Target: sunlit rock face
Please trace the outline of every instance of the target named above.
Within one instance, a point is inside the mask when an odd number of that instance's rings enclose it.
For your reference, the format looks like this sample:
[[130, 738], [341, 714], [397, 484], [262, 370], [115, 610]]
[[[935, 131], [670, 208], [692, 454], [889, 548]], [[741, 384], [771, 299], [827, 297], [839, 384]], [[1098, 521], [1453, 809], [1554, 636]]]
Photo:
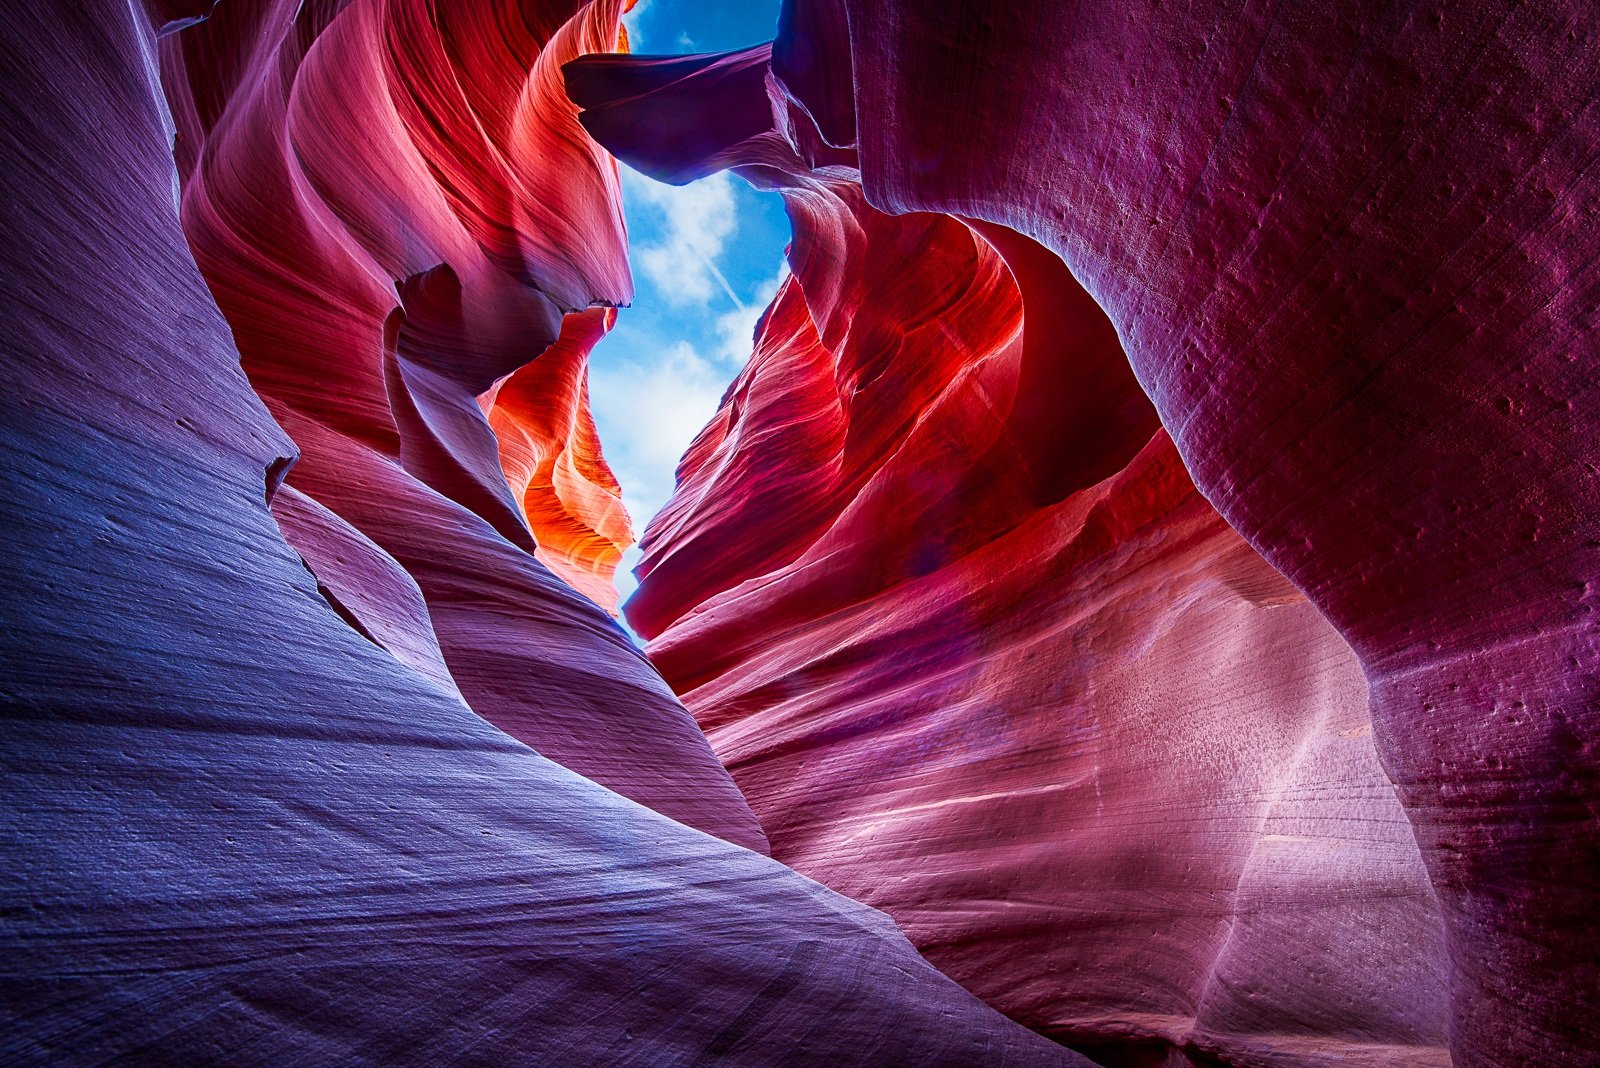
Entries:
[[532, 362], [498, 382], [478, 398], [494, 432], [504, 474], [536, 544], [536, 556], [586, 597], [615, 614], [617, 595], [613, 577], [622, 549], [634, 541], [628, 514], [620, 501], [620, 486], [601, 455], [598, 433], [588, 404], [587, 361], [589, 350], [615, 320], [615, 311], [596, 309], [565, 317], [561, 335]]
[[[1444, 1062], [1442, 959], [1437, 909], [1401, 806], [1376, 759], [1360, 669], [1344, 640], [1199, 496], [1130, 370], [1110, 322], [1054, 255], [1016, 232], [935, 214], [889, 216], [867, 206], [848, 167], [809, 168], [771, 134], [745, 142], [746, 174], [785, 190], [795, 222], [793, 273], [758, 328], [754, 355], [680, 468], [678, 493], [648, 529], [642, 583], [628, 614], [753, 804], [780, 860], [892, 915], [934, 963], [1011, 1016], [1119, 1065], [1179, 1051], [1272, 1065], [1350, 1057], [1375, 1065]], [[618, 73], [621, 108], [645, 108]], [[589, 70], [649, 71], [601, 59]], [[668, 89], [651, 106], [683, 108]]]
[[[583, 51], [616, 45], [616, 4], [539, 8], [513, 26], [498, 25], [496, 4], [457, 4], [435, 14], [426, 5], [363, 3], [329, 9], [286, 3], [231, 6], [162, 42], [163, 76], [174, 117], [184, 225], [197, 261], [235, 336], [247, 376], [301, 452], [277, 509], [288, 537], [334, 602], [383, 648], [426, 651], [478, 713], [554, 760], [681, 821], [760, 849], [762, 834], [686, 715], [621, 633], [568, 584], [606, 603], [619, 547], [632, 538], [613, 478], [601, 459], [585, 397], [585, 355], [606, 328], [608, 312], [583, 308], [631, 297], [614, 164], [579, 128], [560, 84], [559, 65]], [[426, 607], [397, 620], [386, 587], [416, 585]], [[322, 510], [319, 530], [286, 513], [302, 498]], [[328, 538], [366, 541], [378, 551], [359, 558], [333, 549]]]
[[14, 1063], [654, 1065], [742, 1064], [1069, 1065], [1081, 1060], [994, 1012], [923, 962], [887, 919], [732, 841], [763, 845], [754, 821], [681, 707], [603, 614], [538, 561], [596, 580], [623, 527], [583, 409], [581, 355], [626, 293], [611, 168], [550, 89], [558, 60], [615, 41], [615, 5], [382, 3], [221, 5], [134, 5], [95, 0], [19, 11], [0, 39], [4, 153], [0, 290], [8, 354], [0, 363], [0, 487], [8, 506], [0, 553], [1, 646], [0, 1061]]
[[[787, 192], [796, 226], [794, 274], [759, 329], [751, 362], [684, 463], [677, 497], [646, 533], [645, 579], [629, 614], [743, 786], [781, 859], [894, 914], [933, 961], [1017, 1018], [1116, 1063], [1591, 1064], [1600, 1042], [1593, 1005], [1599, 884], [1592, 576], [1600, 564], [1592, 400], [1595, 263], [1597, 25], [1577, 4], [1314, 5], [1289, 12], [1218, 5], [842, 3], [790, 3], [772, 53], [670, 63], [594, 57], [567, 68], [586, 126], [622, 157], [674, 181], [726, 166]], [[652, 136], [654, 113], [691, 111], [714, 131], [691, 144]], [[1126, 387], [1129, 366], [1154, 407], [1145, 411]]]

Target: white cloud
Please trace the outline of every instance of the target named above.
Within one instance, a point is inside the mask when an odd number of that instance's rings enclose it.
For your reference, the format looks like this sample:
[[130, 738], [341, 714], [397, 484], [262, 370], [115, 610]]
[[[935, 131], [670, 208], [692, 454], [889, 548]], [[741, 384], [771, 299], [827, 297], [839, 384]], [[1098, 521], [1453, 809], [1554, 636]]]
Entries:
[[[739, 206], [733, 176], [721, 172], [682, 188], [662, 184], [623, 168], [623, 187], [630, 220], [631, 260], [640, 283], [637, 311], [623, 310], [615, 331], [598, 346], [590, 361], [590, 395], [606, 459], [620, 481], [624, 501], [639, 533], [674, 492], [676, 466], [693, 439], [714, 415], [721, 397], [751, 354], [753, 328], [788, 272], [784, 263], [774, 276], [752, 283], [749, 253], [726, 258], [739, 283], [737, 291], [728, 281], [722, 261], [739, 231]], [[629, 573], [640, 557], [637, 548], [626, 552], [616, 582], [625, 599], [636, 587]], [[635, 320], [646, 307], [652, 313]]]
[[616, 333], [601, 343], [590, 363], [590, 401], [600, 425], [604, 454], [622, 484], [624, 500], [638, 532], [673, 493], [677, 463], [700, 430], [712, 419], [722, 395], [751, 355], [753, 327], [788, 272], [785, 266], [757, 287], [750, 303], [711, 318], [703, 351], [687, 339], [645, 349], [624, 318]]
[[652, 237], [633, 248], [633, 261], [665, 300], [674, 305], [707, 305], [720, 294], [737, 306], [742, 303], [729, 285], [716, 261], [738, 228], [738, 213], [732, 177], [723, 171], [683, 187], [670, 186], [624, 170], [624, 196], [641, 206], [655, 224]]
[[782, 263], [775, 275], [758, 286], [749, 303], [717, 316], [713, 323], [712, 331], [716, 339], [713, 357], [730, 370], [741, 369], [752, 353], [754, 329], [761, 316], [788, 274], [787, 265]]
[[604, 454], [622, 484], [624, 501], [639, 530], [672, 494], [676, 464], [695, 436], [711, 418], [733, 375], [707, 360], [686, 341], [678, 341], [652, 360], [649, 356], [618, 361], [598, 360], [591, 363], [590, 384], [592, 408], [605, 414], [602, 435]]
[[631, 51], [636, 52], [642, 51], [641, 45], [643, 40], [642, 28], [640, 24], [643, 16], [651, 4], [653, 0], [638, 0], [633, 9], [623, 15], [621, 21], [627, 32]]

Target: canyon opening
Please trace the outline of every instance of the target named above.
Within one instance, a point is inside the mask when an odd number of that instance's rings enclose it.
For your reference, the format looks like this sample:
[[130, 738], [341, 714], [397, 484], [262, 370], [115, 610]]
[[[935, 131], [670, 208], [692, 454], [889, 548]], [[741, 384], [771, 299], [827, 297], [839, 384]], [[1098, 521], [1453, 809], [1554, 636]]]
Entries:
[[1043, 1065], [1405, 1068], [1600, 1064], [1600, 854], [1595, 577], [1600, 571], [1595, 329], [1600, 310], [1600, 18], [1573, 2], [1013, 4], [898, 0], [93, 0], [15, 11], [4, 32], [6, 182], [3, 599], [5, 1004], [0, 1059], [24, 1064]]

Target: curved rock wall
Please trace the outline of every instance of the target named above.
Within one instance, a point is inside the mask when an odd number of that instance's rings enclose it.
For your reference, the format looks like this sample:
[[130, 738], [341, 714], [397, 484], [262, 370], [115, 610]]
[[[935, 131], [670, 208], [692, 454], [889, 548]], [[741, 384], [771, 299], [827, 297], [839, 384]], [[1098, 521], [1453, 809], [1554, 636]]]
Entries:
[[[1595, 22], [1574, 5], [1304, 5], [1297, 7], [870, 4], [787, 3], [767, 77], [721, 77], [749, 56], [699, 59], [699, 71], [599, 56], [567, 68], [586, 126], [622, 157], [673, 181], [734, 164], [756, 183], [791, 188], [796, 277], [768, 314], [751, 363], [684, 464], [678, 496], [646, 534], [645, 579], [629, 613], [735, 773], [783, 859], [892, 911], [940, 966], [1030, 1024], [1129, 1062], [1172, 1045], [1197, 1062], [1436, 1061], [1446, 1040], [1459, 1064], [1592, 1063], [1596, 943], [1583, 921], [1600, 890], [1593, 749], [1597, 659], [1589, 577], [1600, 562], [1593, 444], [1581, 435], [1592, 401], [1594, 282]], [[1007, 312], [995, 310], [986, 349], [959, 335], [916, 346], [897, 326], [917, 319], [916, 295], [963, 293], [981, 271], [939, 276], [925, 247], [911, 247], [838, 306], [839, 263], [866, 263], [855, 209], [818, 223], [808, 211], [816, 182], [853, 187], [912, 231], [930, 211], [965, 220], [1005, 259], [1022, 294], [1022, 352], [1004, 356]], [[1030, 361], [1029, 322], [1054, 339], [1086, 292], [1122, 341], [1125, 363], [1096, 351], [1094, 328]], [[901, 380], [885, 387], [919, 415], [873, 406], [871, 357], [826, 337], [882, 330]], [[691, 110], [722, 131], [699, 156], [641, 135], [655, 112]], [[1167, 430], [1145, 438], [1111, 368], [1131, 367]], [[917, 375], [953, 358], [970, 364], [961, 388], [925, 387]], [[866, 479], [852, 473], [849, 443], [885, 431]], [[756, 130], [747, 97], [759, 83], [775, 120]], [[705, 103], [716, 82], [741, 102]]]
[[[415, 582], [427, 606], [398, 642], [437, 649], [462, 696], [486, 719], [572, 769], [680, 820], [760, 849], [762, 834], [688, 718], [622, 634], [556, 575], [603, 599], [629, 528], [584, 407], [583, 362], [607, 319], [589, 303], [623, 303], [630, 295], [614, 163], [582, 133], [560, 85], [559, 65], [583, 51], [615, 44], [616, 3], [535, 10], [519, 25], [496, 26], [494, 4], [355, 4], [330, 8], [287, 3], [230, 6], [163, 42], [164, 77], [176, 122], [184, 224], [197, 261], [230, 325], [252, 384], [301, 450], [287, 483], [382, 551], [394, 582]], [[344, 556], [308, 549], [302, 553], [324, 587], [336, 591], [368, 580], [344, 573]], [[340, 604], [386, 649], [359, 596], [346, 594]], [[299, 548], [298, 523], [285, 530]]]
[[[1588, 917], [1600, 910], [1600, 826], [1596, 768], [1600, 671], [1593, 578], [1600, 566], [1600, 461], [1592, 434], [1597, 274], [1600, 24], [1587, 3], [1308, 4], [1291, 9], [1135, 4], [1089, 12], [1064, 4], [981, 11], [906, 3], [846, 4], [857, 92], [864, 181], [873, 202], [893, 210], [957, 210], [1012, 225], [1057, 250], [1117, 323], [1132, 362], [1203, 492], [1337, 626], [1364, 663], [1380, 757], [1401, 794], [1446, 918], [1453, 1050], [1460, 1065], [1591, 1064], [1600, 1045], [1600, 944]], [[949, 125], [958, 114], [982, 116], [952, 153]]]
[[[1360, 668], [1346, 643], [1198, 494], [1132, 374], [1110, 322], [1054, 255], [1016, 232], [935, 214], [887, 215], [868, 206], [841, 152], [810, 168], [772, 134], [745, 142], [743, 173], [785, 191], [795, 224], [789, 279], [758, 328], [753, 357], [680, 467], [678, 492], [646, 532], [641, 588], [627, 608], [653, 659], [699, 719], [758, 814], [780, 860], [894, 916], [932, 962], [1011, 1016], [1118, 1065], [1177, 1051], [1231, 1063], [1299, 1064], [1343, 1058], [1376, 1064], [1442, 1063], [1444, 1018], [1439, 915], [1409, 827], [1375, 755]], [[585, 120], [600, 129], [622, 113], [686, 107], [670, 87], [641, 99], [632, 80], [651, 66], [600, 58], [572, 69]], [[607, 69], [620, 103], [586, 99], [587, 78]], [[616, 142], [640, 166], [657, 160]]]
[[[791, 0], [774, 44], [718, 58], [576, 57], [616, 45], [619, 0], [94, 1], [18, 8], [1, 28], [1, 388], [0, 738], [0, 1060], [17, 1061], [1043, 1065], [1082, 1059], [996, 1013], [928, 966], [882, 915], [808, 881], [762, 850], [892, 913], [938, 966], [1028, 1025], [1110, 1064], [1316, 1064], [1588, 1065], [1595, 1061], [1600, 860], [1593, 579], [1600, 557], [1594, 403], [1600, 25], [1580, 2], [979, 4]], [[597, 605], [628, 529], [585, 409], [583, 359], [629, 292], [614, 167], [585, 131], [673, 181], [729, 166], [790, 200], [794, 272], [760, 326], [751, 363], [685, 461], [679, 495], [648, 532], [648, 573], [631, 613], [751, 799], [754, 814], [681, 704]]]
[[[0, 29], [1, 303], [7, 326], [0, 369], [0, 487], [8, 506], [0, 553], [0, 768], [6, 802], [0, 809], [0, 1059], [9, 1064], [286, 1063], [1069, 1065], [1082, 1060], [994, 1013], [923, 962], [887, 920], [756, 853], [674, 821], [560, 765], [517, 738], [691, 823], [760, 845], [759, 830], [681, 708], [603, 614], [540, 565], [518, 514], [542, 514], [546, 473], [568, 523], [606, 536], [606, 479], [586, 441], [578, 375], [568, 354], [550, 368], [551, 412], [530, 412], [505, 381], [496, 402], [528, 429], [527, 484], [508, 492], [476, 396], [559, 336], [584, 346], [607, 313], [561, 313], [625, 295], [608, 161], [555, 113], [538, 56], [611, 41], [614, 5], [225, 4], [204, 24], [209, 4], [92, 2], [20, 8]], [[537, 221], [555, 200], [495, 196], [489, 177], [513, 172], [550, 195], [522, 165], [548, 150], [580, 177], [558, 219]], [[174, 110], [169, 117], [157, 71], [160, 50]], [[573, 534], [562, 553], [592, 561]]]

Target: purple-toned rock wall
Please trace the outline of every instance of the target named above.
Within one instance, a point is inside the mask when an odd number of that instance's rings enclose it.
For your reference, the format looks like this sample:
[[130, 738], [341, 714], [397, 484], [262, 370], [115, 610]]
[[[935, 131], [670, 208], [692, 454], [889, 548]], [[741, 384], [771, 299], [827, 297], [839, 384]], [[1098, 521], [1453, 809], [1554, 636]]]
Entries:
[[[37, 1064], [1072, 1065], [1159, 1065], [1586, 1066], [1600, 1063], [1600, 661], [1594, 584], [1599, 573], [1600, 17], [1578, 0], [1255, 4], [788, 0], [773, 43], [718, 57], [617, 56], [622, 0], [89, 0], [16, 7], [0, 32], [0, 310], [7, 328], [0, 368], [0, 777], [0, 1062]], [[643, 583], [627, 614], [651, 641], [646, 659], [610, 619], [609, 575], [631, 533], [587, 407], [586, 356], [632, 296], [614, 159], [679, 182], [728, 167], [789, 203], [792, 265], [719, 412], [683, 459], [677, 496], [647, 530]]]
[[1067, 4], [989, 9], [847, 2], [856, 86], [864, 184], [872, 201], [892, 210], [953, 210], [1010, 225], [1056, 250], [1116, 323], [1130, 360], [1203, 493], [1344, 635], [1364, 664], [1379, 755], [1399, 790], [1444, 912], [1451, 998], [1451, 1045], [1458, 1065], [1592, 1064], [1600, 1047], [1598, 937], [1600, 850], [1595, 579], [1600, 563], [1600, 487], [1594, 434], [1600, 191], [1600, 23], [1587, 3], [1306, 4], [1291, 8], [1134, 4], [1091, 10]]
[[[725, 167], [786, 190], [796, 222], [795, 279], [770, 310], [751, 363], [680, 470], [679, 495], [648, 531], [644, 582], [629, 611], [751, 801], [780, 857], [892, 912], [940, 966], [1020, 1019], [1111, 1058], [1137, 1058], [1143, 1038], [1203, 1063], [1437, 1060], [1444, 1042], [1459, 1065], [1595, 1064], [1600, 855], [1593, 578], [1600, 569], [1595, 413], [1600, 27], [1586, 4], [1004, 5], [797, 0], [786, 5], [765, 78], [744, 73], [750, 53], [699, 61], [699, 73], [641, 58], [591, 57], [567, 67], [587, 127], [622, 157], [670, 181]], [[1021, 293], [1022, 349], [1058, 331], [1083, 292], [1099, 307], [1164, 428], [1136, 458], [1124, 445], [1136, 423], [1110, 399], [1092, 329], [1036, 359], [1006, 350], [1007, 317], [997, 309], [987, 347], [960, 333], [957, 302], [919, 349], [914, 294], [972, 292], [983, 268], [939, 266], [928, 237], [902, 250], [859, 224], [860, 211], [961, 220], [1005, 258]], [[690, 143], [652, 136], [654, 114], [691, 114], [722, 132]], [[818, 208], [818, 190], [858, 184], [865, 209]], [[963, 358], [974, 370], [922, 391], [926, 369]], [[1167, 909], [1180, 931], [1140, 930]], [[777, 484], [787, 510], [776, 516], [761, 495]], [[768, 96], [771, 119], [755, 123], [754, 92]], [[1212, 507], [1175, 494], [1189, 478]]]
[[[1074, 1064], [1074, 1056], [994, 1013], [922, 961], [887, 919], [755, 853], [664, 817], [540, 755], [475, 712], [453, 658], [415, 640], [437, 593], [402, 560], [423, 538], [383, 545], [339, 512], [348, 504], [284, 469], [327, 439], [291, 440], [256, 393], [180, 228], [173, 134], [158, 73], [158, 28], [139, 7], [102, 0], [15, 11], [3, 30], [5, 359], [0, 477], [8, 507], [0, 554], [4, 694], [0, 1060], [10, 1063], [748, 1064]], [[649, 668], [622, 642], [592, 637], [569, 648], [583, 671], [525, 670], [521, 680], [553, 711], [585, 707], [587, 677], [643, 677]], [[361, 6], [307, 5], [278, 32], [249, 38], [252, 69], [292, 74], [290, 59], [330, 48]], [[570, 629], [600, 636], [605, 614], [574, 599], [525, 552], [519, 565], [546, 593], [523, 613], [581, 620]], [[508, 558], [473, 515], [436, 503], [435, 515]], [[218, 160], [243, 197], [272, 172]], [[283, 323], [286, 343], [319, 344], [316, 321]], [[738, 798], [713, 763], [702, 796]], [[244, 87], [243, 68], [219, 64], [213, 88]], [[637, 704], [641, 718], [674, 707], [666, 696]], [[311, 271], [324, 249], [305, 245], [302, 266]], [[360, 368], [355, 351], [325, 375]], [[285, 236], [304, 221], [276, 215]], [[230, 135], [256, 137], [241, 119]]]

